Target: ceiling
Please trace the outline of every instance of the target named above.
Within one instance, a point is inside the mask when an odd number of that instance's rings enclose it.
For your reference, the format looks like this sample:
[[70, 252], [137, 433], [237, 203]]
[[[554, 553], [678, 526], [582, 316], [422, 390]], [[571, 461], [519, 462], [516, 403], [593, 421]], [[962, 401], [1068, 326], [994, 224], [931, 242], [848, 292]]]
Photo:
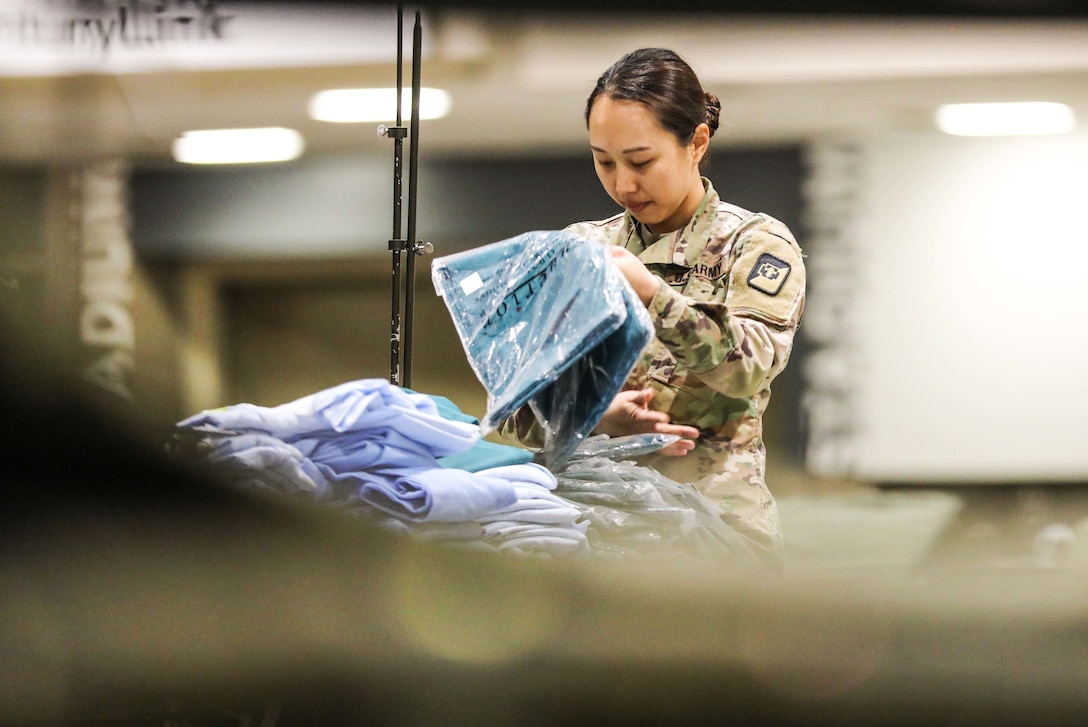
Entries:
[[[468, 7], [435, 7], [421, 12], [421, 82], [450, 91], [454, 105], [448, 118], [421, 122], [419, 141], [421, 154], [546, 154], [585, 149], [582, 105], [598, 74], [624, 52], [643, 45], [669, 46], [686, 58], [723, 102], [723, 123], [715, 142], [741, 146], [794, 143], [825, 135], [930, 129], [933, 110], [944, 102], [1031, 100], [1061, 101], [1072, 106], [1082, 124], [1088, 123], [1088, 19], [1082, 17], [821, 15], [719, 13], [585, 12], [539, 8], [492, 10]], [[245, 28], [253, 47], [237, 54], [208, 55], [209, 44], [146, 43], [144, 48], [102, 48], [94, 63], [45, 64], [42, 47], [0, 51], [0, 164], [41, 165], [105, 156], [127, 157], [142, 165], [170, 164], [171, 140], [186, 129], [285, 125], [303, 132], [309, 155], [387, 150], [372, 124], [331, 124], [308, 120], [305, 105], [314, 91], [331, 88], [396, 84], [396, 9], [391, 5], [340, 4], [323, 17], [313, 4], [302, 4], [307, 16], [277, 11], [243, 27], [245, 4], [237, 4], [233, 28]], [[404, 15], [403, 84], [410, 91], [413, 12]]]

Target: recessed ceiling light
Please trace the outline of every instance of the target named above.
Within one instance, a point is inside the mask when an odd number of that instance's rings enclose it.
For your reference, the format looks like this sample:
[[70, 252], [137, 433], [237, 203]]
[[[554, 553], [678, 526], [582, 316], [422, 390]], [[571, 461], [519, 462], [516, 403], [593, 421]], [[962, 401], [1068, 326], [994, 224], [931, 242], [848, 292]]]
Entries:
[[[396, 118], [396, 88], [359, 88], [355, 89], [331, 89], [318, 92], [310, 99], [308, 107], [310, 118], [320, 121], [341, 123], [380, 122], [394, 122]], [[450, 94], [440, 88], [420, 88], [419, 101], [419, 119], [433, 119], [447, 116], [451, 107]], [[401, 112], [402, 120], [407, 121], [411, 114], [411, 89], [402, 89]]]
[[305, 145], [302, 136], [296, 130], [278, 127], [248, 128], [186, 131], [172, 143], [173, 158], [179, 162], [194, 164], [220, 164], [280, 162], [294, 159], [301, 155]]
[[948, 134], [964, 136], [989, 136], [1067, 133], [1073, 129], [1075, 121], [1072, 109], [1064, 104], [1049, 102], [1017, 102], [1013, 103], [982, 103], [945, 105], [938, 108], [935, 118], [938, 128]]

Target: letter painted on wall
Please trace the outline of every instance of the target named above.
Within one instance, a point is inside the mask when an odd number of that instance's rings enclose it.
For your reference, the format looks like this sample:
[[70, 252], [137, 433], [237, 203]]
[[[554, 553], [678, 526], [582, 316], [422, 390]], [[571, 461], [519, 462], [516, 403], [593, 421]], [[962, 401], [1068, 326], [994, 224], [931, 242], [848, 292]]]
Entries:
[[119, 162], [106, 162], [85, 168], [76, 175], [78, 207], [80, 298], [80, 369], [83, 377], [97, 387], [128, 401], [132, 400], [132, 376], [135, 365], [135, 329], [131, 305], [133, 299], [132, 274], [132, 252], [127, 211], [127, 169]]

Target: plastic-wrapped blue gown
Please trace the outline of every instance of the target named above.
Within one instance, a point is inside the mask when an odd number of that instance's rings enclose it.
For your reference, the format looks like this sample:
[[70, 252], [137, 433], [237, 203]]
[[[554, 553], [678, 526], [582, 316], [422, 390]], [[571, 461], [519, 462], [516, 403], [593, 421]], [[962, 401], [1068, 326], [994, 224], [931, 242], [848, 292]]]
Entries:
[[564, 231], [533, 231], [474, 249], [435, 259], [432, 264], [432, 282], [449, 310], [469, 362], [488, 395], [487, 413], [480, 423], [485, 434], [528, 403], [545, 431], [544, 457], [549, 466], [561, 465], [597, 424], [654, 334], [649, 314], [621, 274], [611, 265], [607, 246]]

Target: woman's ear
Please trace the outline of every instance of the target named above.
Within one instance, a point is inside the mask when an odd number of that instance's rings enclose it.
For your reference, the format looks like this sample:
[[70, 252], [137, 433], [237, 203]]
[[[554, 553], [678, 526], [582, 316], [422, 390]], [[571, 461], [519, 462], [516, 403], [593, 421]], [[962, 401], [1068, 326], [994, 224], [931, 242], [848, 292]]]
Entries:
[[710, 137], [709, 126], [705, 123], [701, 123], [696, 128], [693, 135], [691, 144], [693, 153], [693, 160], [697, 165], [702, 159], [708, 150]]

